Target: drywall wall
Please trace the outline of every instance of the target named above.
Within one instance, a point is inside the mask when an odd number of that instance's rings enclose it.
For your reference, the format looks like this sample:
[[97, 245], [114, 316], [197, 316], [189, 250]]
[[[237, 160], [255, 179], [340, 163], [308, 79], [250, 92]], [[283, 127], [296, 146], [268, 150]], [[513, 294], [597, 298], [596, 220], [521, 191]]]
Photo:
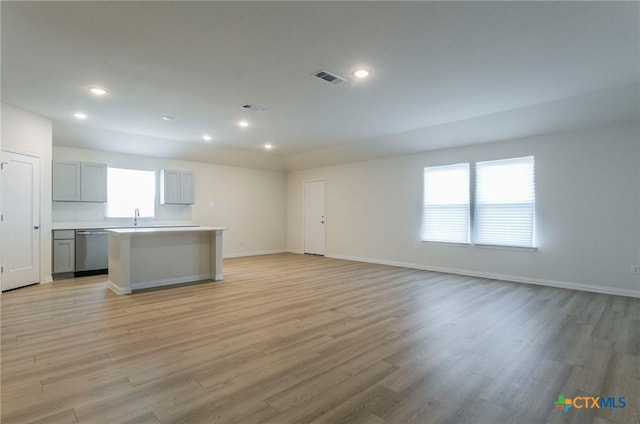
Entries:
[[51, 215], [52, 211], [51, 196], [51, 169], [52, 147], [52, 123], [49, 119], [7, 104], [1, 104], [1, 147], [14, 152], [30, 154], [40, 158], [41, 221], [40, 242], [40, 282], [51, 282]]
[[[640, 167], [640, 136], [637, 124], [619, 125], [578, 132], [560, 133], [503, 142], [433, 151], [424, 153], [288, 173], [287, 239], [289, 251], [303, 252], [303, 182], [308, 179], [327, 178], [327, 256], [394, 264], [403, 264], [416, 267], [613, 293], [640, 295], [640, 277], [631, 275], [631, 268], [640, 262], [640, 182], [638, 171]], [[535, 155], [537, 200], [536, 209], [536, 251], [420, 242], [423, 181], [423, 167], [461, 162], [499, 159], [526, 155]]]
[[[53, 147], [54, 160], [71, 160], [106, 163], [110, 167], [158, 171], [162, 168], [191, 171], [195, 172], [195, 205], [159, 205], [159, 181], [156, 191], [156, 218], [146, 223], [191, 223], [229, 228], [224, 235], [224, 256], [257, 254], [284, 250], [286, 245], [286, 176], [284, 172], [224, 166], [197, 162], [166, 159], [58, 146]], [[132, 220], [109, 220], [105, 218], [106, 205], [74, 202], [53, 202], [53, 220], [55, 225], [67, 222], [80, 224], [85, 223], [130, 224]]]

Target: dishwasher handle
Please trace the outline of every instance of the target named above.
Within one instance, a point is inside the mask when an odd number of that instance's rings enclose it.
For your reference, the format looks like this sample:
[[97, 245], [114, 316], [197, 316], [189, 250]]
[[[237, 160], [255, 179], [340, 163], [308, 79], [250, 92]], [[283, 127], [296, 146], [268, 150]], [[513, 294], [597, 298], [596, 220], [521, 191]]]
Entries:
[[76, 231], [76, 235], [104, 235], [109, 234], [105, 231]]

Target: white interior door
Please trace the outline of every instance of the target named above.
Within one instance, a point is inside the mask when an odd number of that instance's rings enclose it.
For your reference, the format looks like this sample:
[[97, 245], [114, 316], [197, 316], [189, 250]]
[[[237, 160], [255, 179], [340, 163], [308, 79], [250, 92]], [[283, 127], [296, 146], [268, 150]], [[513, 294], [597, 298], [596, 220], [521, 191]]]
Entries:
[[2, 264], [2, 278], [1, 287], [3, 291], [39, 282], [40, 266], [40, 197], [39, 158], [3, 151], [1, 155], [0, 191], [2, 212], [2, 238], [1, 242]]
[[326, 249], [325, 188], [325, 180], [311, 181], [304, 182], [304, 253], [324, 255]]

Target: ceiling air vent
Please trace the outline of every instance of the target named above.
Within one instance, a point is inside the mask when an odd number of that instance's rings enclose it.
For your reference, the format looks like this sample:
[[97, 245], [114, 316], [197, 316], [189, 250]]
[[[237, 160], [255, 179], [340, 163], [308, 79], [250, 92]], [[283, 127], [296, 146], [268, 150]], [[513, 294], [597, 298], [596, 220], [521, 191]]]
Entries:
[[325, 70], [322, 70], [315, 73], [314, 72], [314, 76], [322, 80], [330, 83], [334, 85], [336, 85], [346, 81], [345, 79], [335, 74], [329, 72]]
[[253, 111], [262, 112], [268, 110], [264, 107], [253, 104], [246, 103], [248, 104], [242, 104], [242, 108], [245, 109]]

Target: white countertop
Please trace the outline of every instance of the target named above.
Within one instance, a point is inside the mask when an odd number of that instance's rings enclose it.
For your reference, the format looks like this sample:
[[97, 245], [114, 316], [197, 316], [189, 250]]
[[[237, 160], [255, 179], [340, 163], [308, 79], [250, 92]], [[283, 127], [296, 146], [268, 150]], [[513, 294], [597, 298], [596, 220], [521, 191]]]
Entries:
[[[111, 229], [136, 228], [132, 222], [119, 224], [115, 222], [52, 222], [52, 230], [64, 230], [87, 229]], [[167, 222], [157, 221], [149, 222], [141, 221], [138, 227], [168, 227], [191, 226], [198, 226], [197, 224], [193, 224], [189, 222]]]
[[225, 230], [225, 228], [219, 227], [212, 227], [198, 226], [188, 227], [159, 227], [137, 228], [129, 228], [107, 229], [110, 233], [118, 235], [133, 234], [150, 234], [165, 233], [188, 232], [203, 232], [220, 231]]

